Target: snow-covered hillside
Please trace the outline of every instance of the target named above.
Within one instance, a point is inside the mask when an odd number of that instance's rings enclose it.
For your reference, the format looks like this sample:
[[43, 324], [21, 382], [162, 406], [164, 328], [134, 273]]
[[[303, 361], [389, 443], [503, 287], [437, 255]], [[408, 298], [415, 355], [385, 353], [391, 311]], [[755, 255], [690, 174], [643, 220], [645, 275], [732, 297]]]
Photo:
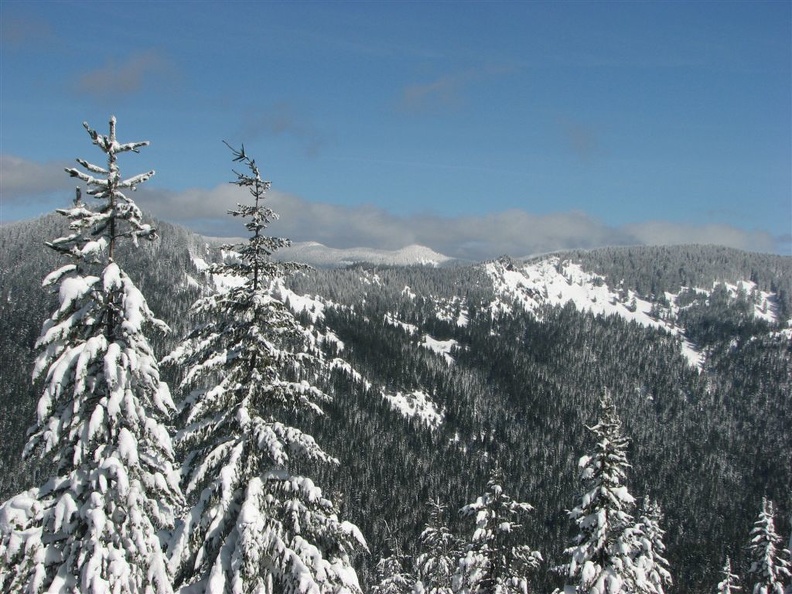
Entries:
[[707, 300], [716, 287], [725, 288], [730, 298], [751, 299], [754, 317], [773, 323], [778, 322], [778, 302], [776, 294], [758, 290], [755, 283], [746, 280], [735, 283], [719, 283], [707, 288], [683, 288], [677, 293], [668, 292], [652, 300], [643, 299], [634, 292], [621, 286], [610, 287], [602, 276], [583, 270], [580, 265], [557, 256], [552, 256], [524, 263], [502, 260], [487, 263], [483, 266], [493, 283], [497, 299], [491, 304], [492, 311], [510, 311], [514, 305], [541, 317], [542, 306], [562, 306], [571, 302], [578, 310], [604, 316], [616, 315], [647, 327], [664, 330], [680, 338], [682, 351], [692, 365], [702, 368], [703, 354], [685, 336], [685, 329], [678, 324], [678, 315], [691, 294]]
[[[785, 542], [789, 531], [790, 440], [792, 258], [702, 246], [659, 248], [621, 248], [548, 254], [541, 258], [450, 266], [319, 266], [272, 283], [272, 294], [295, 311], [309, 345], [319, 357], [320, 388], [333, 399], [322, 405], [325, 415], [301, 415], [319, 444], [340, 463], [322, 476], [329, 494], [344, 494], [342, 512], [362, 528], [373, 554], [358, 556], [366, 575], [375, 575], [377, 558], [394, 543], [404, 552], [417, 541], [428, 519], [422, 501], [439, 494], [452, 514], [485, 484], [484, 472], [490, 461], [499, 461], [538, 510], [529, 530], [552, 564], [568, 544], [568, 525], [555, 522], [574, 501], [570, 485], [579, 472], [577, 461], [590, 445], [585, 427], [593, 425], [597, 397], [609, 391], [618, 405], [631, 442], [631, 475], [668, 510], [668, 553], [679, 585], [692, 594], [710, 592], [725, 550], [742, 551], [757, 504], [768, 495], [786, 506], [781, 516]], [[36, 456], [22, 460], [25, 436], [42, 392], [29, 381], [36, 336], [55, 305], [54, 296], [41, 288], [41, 279], [63, 263], [42, 249], [41, 240], [61, 233], [57, 216], [38, 221], [0, 227], [0, 400], [5, 438], [0, 446], [0, 491], [5, 497], [28, 489], [46, 469]], [[157, 355], [178, 347], [196, 320], [189, 307], [205, 291], [232, 289], [241, 279], [205, 274], [212, 262], [232, 263], [230, 254], [213, 249], [219, 244], [162, 223], [160, 240], [118, 253], [118, 260], [140, 286], [153, 312], [173, 328], [168, 335], [155, 334]], [[550, 592], [558, 585], [542, 582], [534, 590]]]
[[[442, 423], [443, 414], [434, 403], [430, 394], [420, 388], [408, 393], [399, 392], [391, 393], [382, 386], [376, 385], [365, 377], [343, 358], [344, 344], [330, 328], [318, 329], [325, 320], [325, 310], [329, 307], [342, 308], [345, 307], [318, 295], [301, 295], [288, 288], [281, 278], [270, 281], [269, 292], [288, 306], [296, 314], [306, 314], [311, 322], [305, 329], [305, 336], [308, 344], [315, 348], [317, 354], [322, 358], [320, 346], [332, 344], [340, 356], [326, 362], [328, 369], [340, 369], [356, 381], [375, 391], [395, 410], [406, 417], [415, 419], [429, 428], [436, 428]], [[193, 264], [198, 272], [204, 277], [204, 286], [213, 291], [226, 291], [245, 282], [243, 278], [226, 275], [209, 273], [209, 266], [203, 258], [192, 256]], [[457, 341], [440, 341], [425, 333], [419, 346], [441, 355], [449, 365], [454, 362], [450, 353]], [[386, 316], [386, 323], [399, 327], [410, 335], [418, 332], [418, 327], [399, 322], [391, 316]], [[372, 279], [360, 279], [367, 285], [376, 285], [378, 277], [374, 274]], [[200, 284], [200, 282], [190, 277], [191, 283]]]

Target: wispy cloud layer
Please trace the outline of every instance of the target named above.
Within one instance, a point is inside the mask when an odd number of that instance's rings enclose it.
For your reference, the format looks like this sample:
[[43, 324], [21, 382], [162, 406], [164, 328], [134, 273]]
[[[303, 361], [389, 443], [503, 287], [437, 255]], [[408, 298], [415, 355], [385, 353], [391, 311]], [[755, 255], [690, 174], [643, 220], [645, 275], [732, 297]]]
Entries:
[[[452, 257], [478, 261], [506, 254], [517, 257], [558, 250], [616, 245], [718, 244], [752, 251], [779, 252], [782, 241], [763, 231], [747, 231], [724, 225], [692, 225], [661, 221], [652, 221], [619, 227], [609, 225], [581, 212], [573, 212], [536, 215], [518, 209], [479, 216], [446, 217], [435, 215], [398, 216], [373, 206], [348, 206], [310, 202], [295, 196], [274, 191], [270, 195], [270, 206], [282, 216], [268, 230], [274, 235], [288, 237], [295, 241], [316, 241], [335, 248], [364, 247], [396, 249], [412, 244], [421, 244]], [[157, 217], [184, 225], [206, 235], [221, 237], [243, 236], [245, 232], [239, 221], [223, 214], [243, 198], [234, 186], [219, 186], [213, 189], [164, 194], [140, 190], [138, 203]]]
[[44, 44], [53, 41], [54, 37], [54, 33], [50, 24], [43, 20], [36, 20], [27, 18], [5, 17], [0, 25], [0, 42], [4, 49], [15, 50], [30, 49]]
[[298, 112], [294, 105], [284, 101], [280, 101], [261, 111], [249, 112], [244, 116], [240, 132], [245, 138], [252, 140], [262, 138], [283, 136], [291, 138], [297, 142], [307, 156], [314, 156], [318, 154], [325, 142], [325, 137], [317, 127], [306, 117]]
[[171, 63], [161, 54], [152, 50], [129, 56], [125, 61], [121, 62], [110, 60], [103, 67], [86, 72], [80, 76], [76, 84], [76, 89], [78, 93], [104, 98], [122, 97], [129, 94], [138, 92], [153, 81], [173, 81], [175, 70]]
[[776, 252], [783, 252], [783, 244], [788, 243], [788, 239], [781, 237], [774, 238], [768, 233], [758, 230], [748, 231], [739, 229], [723, 224], [711, 224], [697, 225], [674, 223], [663, 221], [651, 221], [629, 225], [624, 228], [627, 233], [636, 239], [638, 243], [650, 245], [669, 245], [695, 243], [704, 244], [715, 244], [753, 251]]
[[64, 189], [64, 168], [71, 165], [67, 162], [59, 163], [39, 163], [23, 159], [10, 155], [0, 155], [0, 202], [6, 204], [26, 202], [49, 193]]
[[482, 82], [489, 77], [500, 75], [510, 72], [512, 68], [491, 66], [487, 67], [471, 68], [463, 71], [442, 75], [428, 82], [410, 84], [402, 90], [398, 106], [402, 111], [411, 112], [419, 112], [430, 111], [452, 107], [457, 107], [463, 103], [464, 90], [472, 84]]
[[568, 117], [560, 117], [556, 119], [563, 134], [563, 137], [570, 150], [580, 159], [584, 161], [590, 161], [599, 151], [599, 144], [598, 135], [594, 128], [581, 122]]
[[[349, 206], [309, 201], [297, 196], [272, 190], [268, 196], [270, 205], [281, 217], [270, 226], [269, 233], [298, 241], [316, 241], [335, 248], [364, 247], [386, 249], [398, 249], [411, 244], [424, 245], [448, 256], [477, 261], [508, 254], [515, 257], [566, 249], [621, 245], [717, 244], [753, 251], [789, 253], [790, 237], [775, 237], [762, 230], [745, 230], [722, 224], [697, 225], [665, 221], [648, 221], [620, 226], [612, 226], [583, 212], [563, 212], [539, 215], [516, 209], [477, 216], [408, 215], [399, 216], [372, 205]], [[134, 197], [140, 206], [155, 217], [184, 226], [204, 235], [219, 237], [239, 237], [246, 233], [239, 220], [227, 215], [227, 211], [246, 199], [246, 194], [230, 183], [212, 188], [171, 192], [141, 187]], [[0, 155], [0, 206], [6, 207], [0, 217], [6, 223], [18, 206], [32, 201], [52, 205], [54, 192], [64, 195], [57, 198], [61, 207], [68, 204], [62, 170], [68, 163], [37, 163], [9, 155]]]
[[444, 107], [458, 103], [460, 90], [470, 81], [470, 73], [464, 73], [460, 75], [448, 75], [440, 77], [427, 83], [409, 85], [403, 89], [400, 105], [401, 108], [407, 111], [420, 111], [434, 107]]

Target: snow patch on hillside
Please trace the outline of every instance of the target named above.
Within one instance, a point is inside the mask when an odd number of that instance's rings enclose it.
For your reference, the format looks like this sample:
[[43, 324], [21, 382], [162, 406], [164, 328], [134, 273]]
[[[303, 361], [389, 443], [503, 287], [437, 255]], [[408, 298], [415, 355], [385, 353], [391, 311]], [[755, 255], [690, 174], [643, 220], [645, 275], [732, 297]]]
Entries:
[[434, 338], [427, 334], [423, 338], [421, 345], [422, 346], [444, 357], [446, 361], [449, 365], [453, 364], [454, 360], [450, 353], [454, 348], [458, 346], [458, 342], [452, 339], [441, 341]]
[[680, 338], [682, 352], [692, 367], [702, 368], [703, 356], [691, 342], [685, 340], [679, 328], [652, 315], [653, 303], [642, 299], [631, 291], [615, 291], [609, 287], [601, 276], [584, 271], [579, 264], [552, 257], [522, 265], [505, 264], [501, 261], [486, 263], [485, 270], [492, 280], [497, 297], [491, 306], [493, 311], [511, 311], [512, 303], [539, 316], [542, 305], [561, 306], [571, 302], [578, 310], [604, 316], [616, 315], [647, 327], [665, 330]]
[[420, 390], [415, 390], [409, 393], [397, 392], [394, 394], [388, 394], [383, 391], [383, 398], [390, 404], [392, 408], [408, 418], [415, 418], [432, 429], [439, 427], [442, 423], [443, 419], [443, 414], [439, 411], [429, 395], [425, 392]]
[[[238, 287], [244, 284], [248, 280], [245, 276], [241, 276], [218, 274], [212, 274], [209, 272], [210, 266], [203, 258], [197, 256], [193, 256], [192, 261], [197, 271], [203, 273], [208, 280], [210, 285], [215, 291], [222, 292]], [[225, 260], [230, 259], [234, 253], [221, 250], [221, 257]]]
[[777, 295], [766, 291], [759, 290], [755, 282], [742, 280], [736, 283], [726, 283], [716, 282], [708, 289], [697, 287], [682, 287], [679, 293], [665, 292], [664, 314], [676, 317], [681, 310], [688, 306], [684, 304], [691, 301], [691, 294], [695, 300], [709, 300], [714, 291], [725, 288], [729, 298], [750, 303], [752, 308], [752, 314], [755, 318], [763, 320], [771, 324], [780, 323], [780, 306]]
[[649, 327], [668, 328], [666, 324], [651, 317], [652, 303], [639, 298], [630, 290], [623, 297], [608, 287], [600, 276], [586, 272], [577, 264], [552, 257], [517, 268], [500, 262], [489, 262], [484, 267], [492, 280], [498, 298], [492, 305], [493, 310], [510, 311], [512, 303], [516, 303], [525, 310], [537, 313], [543, 305], [562, 306], [570, 302], [579, 310], [607, 316], [614, 314]]
[[[444, 416], [427, 392], [417, 389], [410, 392], [397, 391], [396, 393], [389, 393], [378, 385], [377, 391], [390, 407], [408, 419], [416, 419], [432, 431], [442, 424]], [[340, 371], [356, 382], [363, 385], [367, 389], [372, 389], [375, 385], [368, 380], [348, 362], [340, 358], [335, 358], [329, 362], [328, 369]]]
[[390, 313], [385, 313], [384, 320], [386, 324], [399, 328], [405, 331], [407, 334], [412, 335], [418, 333], [418, 327], [412, 324], [406, 323], [399, 320], [394, 314]]
[[349, 376], [354, 381], [360, 383], [365, 386], [366, 389], [370, 389], [372, 385], [370, 381], [366, 380], [358, 371], [354, 369], [350, 363], [340, 358], [334, 358], [329, 364], [329, 368], [332, 370], [339, 370]]
[[209, 268], [209, 264], [202, 258], [197, 256], [193, 256], [192, 259], [193, 264], [198, 272], [206, 272]]
[[704, 364], [706, 359], [705, 354], [698, 349], [694, 343], [683, 337], [680, 346], [682, 354], [688, 361], [690, 365], [696, 368], [700, 371], [704, 369]]
[[372, 286], [381, 287], [382, 285], [381, 278], [377, 273], [373, 273], [365, 270], [363, 274], [360, 278], [361, 283]]
[[752, 281], [740, 281], [736, 283], [714, 283], [710, 289], [684, 287], [676, 294], [666, 292], [661, 303], [644, 300], [632, 291], [622, 287], [612, 288], [607, 285], [603, 277], [583, 270], [580, 265], [557, 257], [548, 258], [524, 264], [501, 261], [486, 263], [485, 270], [492, 280], [497, 299], [490, 305], [493, 311], [509, 312], [514, 305], [540, 316], [542, 305], [561, 306], [571, 302], [578, 310], [604, 316], [616, 315], [647, 327], [665, 330], [679, 338], [681, 351], [692, 366], [703, 369], [705, 357], [685, 336], [684, 329], [677, 325], [678, 314], [691, 294], [706, 300], [718, 287], [725, 288], [730, 298], [749, 301], [753, 306], [753, 315], [770, 323], [779, 323], [779, 307], [777, 295], [759, 289]]
[[469, 322], [469, 311], [462, 303], [462, 301], [458, 296], [451, 299], [435, 299], [436, 311], [436, 315], [439, 320], [448, 322], [460, 327], [466, 327]]
[[[449, 365], [455, 361], [450, 353], [452, 349], [458, 345], [457, 341], [452, 339], [443, 341], [436, 339], [428, 334], [424, 334], [421, 341], [420, 346], [441, 355]], [[396, 327], [401, 329], [411, 336], [419, 334], [419, 330], [418, 326], [400, 321], [393, 313], [387, 313], [384, 317], [385, 323], [391, 326]]]
[[296, 314], [306, 313], [314, 324], [321, 320], [324, 320], [326, 308], [335, 306], [334, 303], [319, 296], [302, 295], [298, 294], [285, 286], [282, 279], [278, 279], [271, 284], [271, 291], [279, 297], [282, 302], [288, 304], [289, 309]]
[[759, 290], [755, 282], [742, 280], [735, 284], [727, 283], [723, 283], [727, 290], [730, 297], [737, 299], [746, 299], [753, 303], [753, 316], [771, 323], [776, 323], [780, 321], [779, 311], [780, 307], [777, 296], [772, 293]]
[[194, 288], [199, 289], [199, 290], [203, 288], [203, 285], [197, 280], [192, 276], [189, 274], [185, 274], [186, 280], [186, 286]]
[[412, 291], [411, 287], [410, 287], [406, 285], [405, 286], [401, 293], [404, 297], [405, 296], [412, 301], [416, 300], [417, 295]]

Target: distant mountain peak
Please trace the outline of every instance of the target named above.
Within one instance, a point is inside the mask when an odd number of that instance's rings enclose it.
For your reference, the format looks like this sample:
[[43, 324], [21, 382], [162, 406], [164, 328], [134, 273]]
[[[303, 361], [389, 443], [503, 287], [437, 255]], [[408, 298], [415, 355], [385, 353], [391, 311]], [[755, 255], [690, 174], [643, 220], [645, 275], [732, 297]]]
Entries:
[[317, 267], [326, 268], [340, 267], [362, 263], [401, 266], [419, 265], [423, 266], [438, 267], [454, 260], [427, 247], [415, 244], [406, 246], [397, 250], [389, 250], [359, 247], [353, 248], [333, 248], [314, 241], [293, 243], [291, 247], [280, 250], [277, 254], [277, 259], [300, 261]]

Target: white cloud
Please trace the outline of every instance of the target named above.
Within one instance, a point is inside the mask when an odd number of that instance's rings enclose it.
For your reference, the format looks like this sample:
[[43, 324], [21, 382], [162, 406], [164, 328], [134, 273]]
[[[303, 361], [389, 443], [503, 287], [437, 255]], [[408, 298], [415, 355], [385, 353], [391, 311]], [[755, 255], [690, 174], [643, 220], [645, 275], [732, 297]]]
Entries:
[[[660, 221], [653, 221], [619, 227], [610, 226], [582, 212], [556, 213], [538, 216], [518, 209], [476, 217], [472, 216], [446, 217], [434, 215], [397, 216], [372, 205], [348, 206], [310, 202], [296, 196], [273, 191], [269, 195], [269, 204], [281, 217], [270, 226], [269, 233], [299, 241], [316, 241], [335, 248], [362, 247], [396, 249], [412, 244], [424, 245], [449, 256], [472, 260], [482, 260], [506, 254], [517, 257], [563, 249], [592, 248], [606, 245], [715, 244], [756, 251], [777, 252], [780, 246], [770, 234], [762, 231], [746, 231], [725, 225], [694, 225]], [[247, 196], [233, 185], [223, 185], [210, 190], [196, 190], [166, 194], [140, 190], [137, 203], [157, 217], [184, 225], [206, 235], [222, 237], [243, 236], [245, 231], [241, 221], [224, 214]]]
[[128, 56], [126, 61], [120, 63], [110, 59], [104, 66], [85, 73], [80, 76], [75, 89], [81, 93], [106, 98], [121, 97], [141, 91], [145, 86], [155, 83], [159, 86], [172, 84], [177, 75], [174, 67], [166, 58], [155, 51], [151, 50]]
[[40, 197], [55, 191], [61, 191], [68, 187], [68, 179], [63, 170], [71, 164], [64, 162], [38, 163], [10, 155], [0, 155], [0, 201], [7, 204], [26, 202], [34, 198]]
[[772, 252], [776, 251], [781, 240], [763, 231], [746, 231], [722, 224], [713, 224], [697, 225], [674, 223], [663, 221], [651, 221], [627, 226], [625, 229], [642, 244], [653, 245], [698, 244], [711, 244], [724, 245], [740, 249], [753, 251]]
[[[373, 205], [351, 206], [314, 202], [273, 190], [268, 196], [268, 204], [280, 217], [267, 232], [297, 241], [317, 241], [334, 248], [365, 247], [396, 250], [410, 244], [422, 244], [448, 256], [472, 260], [482, 260], [506, 254], [516, 257], [558, 250], [616, 245], [716, 244], [752, 251], [788, 253], [789, 237], [774, 238], [770, 233], [758, 230], [747, 231], [723, 224], [694, 224], [665, 221], [649, 221], [617, 227], [609, 225], [582, 212], [570, 212], [539, 215], [516, 209], [479, 216], [395, 215]], [[247, 235], [241, 220], [226, 214], [249, 195], [233, 184], [222, 184], [214, 188], [169, 192], [142, 186], [133, 197], [142, 208], [158, 218], [185, 226], [205, 235], [220, 237], [235, 237]], [[0, 159], [0, 218], [6, 221], [39, 214], [45, 205], [52, 211], [54, 201], [64, 207], [71, 198], [63, 170], [69, 163], [37, 163], [4, 154]]]

